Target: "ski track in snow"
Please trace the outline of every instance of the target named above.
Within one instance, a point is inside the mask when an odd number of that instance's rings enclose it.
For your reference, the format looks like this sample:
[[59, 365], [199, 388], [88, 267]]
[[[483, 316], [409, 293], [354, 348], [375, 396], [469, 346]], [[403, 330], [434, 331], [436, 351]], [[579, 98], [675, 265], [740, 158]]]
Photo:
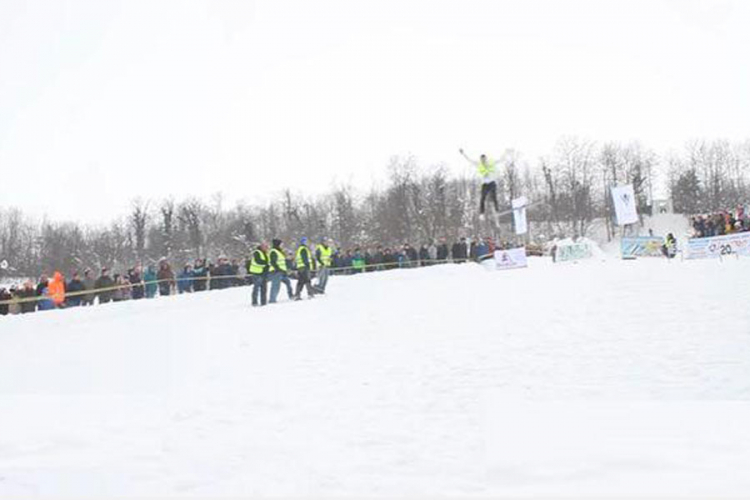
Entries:
[[750, 291], [750, 260], [668, 262], [662, 259], [553, 265], [546, 259], [531, 259], [529, 269], [489, 273], [477, 265], [451, 265], [330, 279], [328, 296], [252, 310], [247, 288], [0, 319], [0, 497], [73, 496], [81, 499], [107, 496], [408, 495], [576, 495], [741, 495], [750, 491]]

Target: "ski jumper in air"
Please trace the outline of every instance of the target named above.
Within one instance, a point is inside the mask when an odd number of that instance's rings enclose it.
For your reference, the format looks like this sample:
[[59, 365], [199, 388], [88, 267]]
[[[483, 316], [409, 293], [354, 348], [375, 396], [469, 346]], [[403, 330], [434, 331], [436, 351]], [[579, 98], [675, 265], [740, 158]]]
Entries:
[[485, 204], [488, 197], [494, 205], [496, 214], [499, 214], [499, 206], [497, 198], [497, 185], [494, 177], [497, 163], [487, 158], [486, 154], [481, 155], [478, 161], [471, 158], [465, 153], [463, 149], [459, 149], [460, 153], [471, 163], [476, 166], [479, 174], [482, 180], [480, 207], [480, 213], [482, 216], [485, 212]]

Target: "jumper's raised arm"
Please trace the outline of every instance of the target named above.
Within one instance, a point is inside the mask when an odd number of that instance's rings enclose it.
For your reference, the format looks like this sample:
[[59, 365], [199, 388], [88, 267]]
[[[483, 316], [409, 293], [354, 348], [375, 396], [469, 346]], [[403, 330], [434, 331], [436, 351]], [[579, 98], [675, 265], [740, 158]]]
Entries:
[[459, 151], [462, 156], [468, 161], [474, 165], [478, 165], [479, 163], [479, 161], [471, 158], [466, 154], [462, 148], [460, 148]]

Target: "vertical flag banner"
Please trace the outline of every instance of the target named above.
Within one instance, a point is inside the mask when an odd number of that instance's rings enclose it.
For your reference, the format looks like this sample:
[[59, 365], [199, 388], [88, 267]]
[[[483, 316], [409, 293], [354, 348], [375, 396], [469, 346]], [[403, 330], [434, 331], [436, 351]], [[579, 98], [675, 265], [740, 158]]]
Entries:
[[617, 221], [618, 225], [624, 226], [622, 225], [632, 224], [638, 222], [638, 216], [635, 201], [634, 191], [632, 185], [625, 185], [621, 186], [612, 187], [612, 194]]
[[526, 210], [527, 200], [525, 196], [512, 200], [512, 205], [514, 221], [515, 231], [517, 235], [521, 235], [527, 233], [528, 230], [527, 225]]

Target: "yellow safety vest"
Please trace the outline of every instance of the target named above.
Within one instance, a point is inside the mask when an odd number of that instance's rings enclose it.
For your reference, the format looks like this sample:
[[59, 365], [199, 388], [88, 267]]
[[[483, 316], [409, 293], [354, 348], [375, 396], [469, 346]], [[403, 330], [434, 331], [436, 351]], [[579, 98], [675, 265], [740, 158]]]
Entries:
[[257, 249], [253, 252], [251, 263], [249, 270], [250, 274], [258, 275], [263, 273], [266, 269], [267, 264], [268, 260], [268, 255], [264, 254], [263, 250]]
[[330, 247], [326, 247], [319, 243], [316, 247], [316, 254], [318, 250], [320, 253], [320, 263], [325, 267], [330, 267], [332, 264], [332, 259], [333, 249]]
[[277, 257], [277, 267], [282, 271], [287, 271], [287, 267], [286, 258], [283, 252], [276, 248], [272, 248], [269, 254], [269, 266], [271, 262], [270, 256], [276, 253]]
[[297, 269], [301, 269], [305, 268], [305, 264], [302, 256], [303, 252], [307, 253], [308, 260], [311, 270], [314, 263], [311, 257], [310, 250], [306, 245], [302, 245], [297, 248], [296, 252], [296, 256], [295, 260]]
[[495, 169], [495, 163], [488, 159], [485, 163], [481, 159], [479, 162], [478, 168], [480, 176], [486, 177], [494, 173]]

